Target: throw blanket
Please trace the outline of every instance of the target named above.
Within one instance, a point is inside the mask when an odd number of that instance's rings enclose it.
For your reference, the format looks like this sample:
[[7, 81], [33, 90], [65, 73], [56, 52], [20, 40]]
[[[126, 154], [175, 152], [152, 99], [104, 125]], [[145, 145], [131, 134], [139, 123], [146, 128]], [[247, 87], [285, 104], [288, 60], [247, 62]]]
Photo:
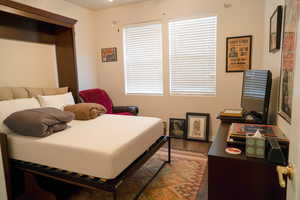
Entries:
[[69, 111], [75, 114], [75, 119], [78, 120], [87, 120], [94, 119], [99, 116], [107, 112], [106, 108], [103, 106], [99, 104], [93, 103], [80, 103], [80, 104], [65, 106], [64, 109], [65, 111]]
[[65, 112], [55, 108], [46, 107], [46, 108], [31, 109], [22, 111], [16, 112], [12, 114], [4, 120], [4, 124], [10, 129], [16, 133], [22, 135], [26, 136], [41, 137], [45, 137], [50, 135], [56, 132], [61, 131], [67, 128], [67, 123], [74, 119], [74, 114], [70, 112]]

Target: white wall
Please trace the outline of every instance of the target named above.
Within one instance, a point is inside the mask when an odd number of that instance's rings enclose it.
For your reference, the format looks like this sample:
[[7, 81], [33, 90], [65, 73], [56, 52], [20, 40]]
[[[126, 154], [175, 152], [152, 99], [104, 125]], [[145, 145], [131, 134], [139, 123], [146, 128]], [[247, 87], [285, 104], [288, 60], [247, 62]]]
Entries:
[[[295, 70], [294, 79], [295, 77], [294, 87], [293, 106], [292, 104], [293, 109], [292, 116], [293, 116], [292, 121], [292, 126], [290, 126], [288, 134], [289, 134], [289, 138], [291, 143], [290, 148], [290, 160], [291, 164], [295, 165], [296, 169], [295, 168], [296, 173], [294, 179], [288, 186], [288, 200], [300, 199], [300, 173], [299, 175], [300, 167], [300, 146], [299, 148], [300, 140], [300, 134], [299, 136], [300, 130], [300, 86], [299, 88], [300, 82], [300, 59], [297, 59], [297, 62]], [[300, 58], [300, 23], [299, 21], [298, 30], [298, 37], [297, 54], [297, 58]]]
[[[281, 50], [275, 53], [269, 53], [269, 21], [272, 14], [278, 5], [284, 5], [285, 1], [283, 0], [266, 0], [265, 13], [265, 36], [264, 59], [264, 66], [268, 67], [272, 72], [274, 81], [272, 93], [273, 99], [271, 100], [273, 103], [273, 115], [278, 125], [286, 134], [290, 141], [290, 153], [289, 162], [296, 164], [297, 162], [298, 167], [296, 171], [299, 171], [300, 159], [300, 148], [296, 146], [298, 146], [300, 142], [300, 138], [299, 134], [300, 128], [300, 111], [299, 113], [300, 105], [300, 66], [300, 59], [298, 59], [295, 69], [294, 80], [294, 90], [292, 118], [292, 126], [288, 123], [279, 115], [277, 115], [277, 100], [279, 93], [280, 67], [281, 69]], [[296, 173], [297, 177], [289, 183], [287, 193], [288, 193], [287, 198], [289, 200], [295, 200], [300, 198], [300, 188], [299, 190], [300, 182], [300, 175]], [[298, 43], [297, 48], [297, 58], [300, 58], [300, 41], [298, 38]], [[300, 26], [298, 26], [298, 37], [300, 39]]]
[[79, 86], [80, 90], [85, 89], [96, 87], [98, 86], [97, 66], [96, 51], [96, 47], [95, 42], [96, 38], [94, 18], [94, 12], [87, 9], [83, 8], [62, 0], [14, 0], [20, 3], [27, 4], [27, 5], [46, 10], [54, 13], [73, 18], [79, 20], [75, 26], [75, 37], [77, 60], [78, 74], [79, 82]]
[[0, 58], [1, 62], [0, 79], [0, 86], [9, 86], [20, 87], [24, 86], [31, 87], [58, 87], [57, 67], [55, 49], [55, 45], [50, 45], [27, 42], [16, 41], [12, 40], [0, 39], [0, 46], [6, 48], [0, 48]]
[[[140, 107], [141, 115], [162, 117], [166, 120], [171, 117], [176, 117], [185, 118], [185, 112], [202, 112], [211, 114], [213, 134], [215, 134], [217, 127], [216, 113], [226, 108], [240, 108], [240, 103], [242, 80], [242, 73], [225, 73], [225, 61], [226, 37], [232, 36], [249, 35], [253, 35], [253, 66], [262, 66], [263, 53], [264, 5], [264, 1], [260, 0], [243, 1], [239, 0], [228, 0], [227, 3], [232, 3], [232, 8], [224, 9], [224, 1], [216, 0], [151, 0], [146, 2], [98, 11], [96, 21], [97, 19], [98, 51], [102, 48], [116, 46], [118, 49], [118, 62], [112, 63], [99, 64], [100, 87], [108, 91], [115, 104], [120, 105], [136, 105]], [[168, 19], [174, 19], [218, 15], [217, 67], [217, 97], [173, 96], [168, 96], [168, 42], [166, 39], [168, 35], [167, 26]], [[163, 23], [164, 51], [164, 96], [155, 96], [125, 95], [124, 88], [123, 54], [122, 43], [122, 27], [126, 25], [158, 20]], [[112, 21], [118, 21], [121, 31], [117, 33], [117, 29], [112, 27]]]

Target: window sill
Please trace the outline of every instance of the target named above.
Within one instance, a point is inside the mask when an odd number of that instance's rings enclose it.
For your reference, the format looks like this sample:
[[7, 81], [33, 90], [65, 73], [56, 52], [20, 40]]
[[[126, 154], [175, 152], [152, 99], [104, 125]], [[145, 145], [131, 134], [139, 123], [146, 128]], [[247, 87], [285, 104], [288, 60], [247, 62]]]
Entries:
[[140, 93], [125, 93], [126, 96], [165, 96], [162, 94], [154, 94]]
[[172, 93], [168, 95], [173, 96], [177, 96], [192, 97], [202, 97], [207, 98], [205, 97], [210, 98], [216, 98], [216, 94], [192, 94], [184, 93], [186, 94], [182, 93]]

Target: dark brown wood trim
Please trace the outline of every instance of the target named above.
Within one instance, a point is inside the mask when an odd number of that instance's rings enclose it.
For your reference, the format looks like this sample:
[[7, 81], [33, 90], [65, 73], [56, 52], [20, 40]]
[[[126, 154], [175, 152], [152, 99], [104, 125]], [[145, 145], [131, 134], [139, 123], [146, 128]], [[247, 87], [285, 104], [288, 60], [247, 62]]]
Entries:
[[[49, 25], [48, 23], [35, 21], [31, 19], [3, 12], [0, 12], [0, 38], [12, 40], [24, 41], [29, 42], [48, 44], [55, 44], [55, 38], [54, 34], [56, 29], [64, 29], [61, 27], [56, 25]], [[52, 29], [52, 26], [56, 27]]]
[[[276, 170], [276, 165], [268, 162], [267, 159], [260, 159], [247, 157], [244, 152], [240, 155], [234, 155], [226, 153], [225, 149], [228, 147], [227, 143], [227, 139], [230, 123], [221, 123], [217, 134], [208, 153], [208, 200], [230, 200], [234, 199], [253, 200], [286, 200], [286, 189], [281, 188], [278, 183], [278, 176]], [[232, 188], [236, 188], [233, 191]]]
[[33, 174], [25, 172], [24, 175], [25, 189], [25, 193], [16, 199], [17, 200], [56, 200], [56, 199], [55, 195], [49, 192], [44, 190], [39, 186], [35, 176]]
[[62, 87], [69, 87], [69, 88], [72, 93], [76, 103], [80, 102], [79, 97], [78, 80], [77, 65], [76, 61], [75, 38], [74, 30], [75, 29], [71, 28], [70, 29], [56, 33], [56, 51], [57, 65], [59, 82], [59, 86]]
[[69, 28], [73, 27], [77, 20], [60, 15], [46, 11], [26, 5], [8, 0], [0, 0], [0, 11], [9, 13], [37, 20], [54, 24], [64, 26]]
[[8, 146], [7, 143], [7, 136], [5, 135], [6, 134], [0, 133], [0, 145], [2, 157], [2, 161], [1, 161], [3, 164], [5, 178], [7, 194], [8, 200], [12, 200], [11, 176], [9, 164]]
[[73, 19], [32, 7], [8, 0], [0, 0], [0, 38], [10, 39], [30, 42], [50, 44], [56, 45], [56, 51], [59, 85], [61, 87], [69, 87], [73, 95], [76, 102], [79, 102], [78, 80], [75, 45], [74, 24], [78, 21]]

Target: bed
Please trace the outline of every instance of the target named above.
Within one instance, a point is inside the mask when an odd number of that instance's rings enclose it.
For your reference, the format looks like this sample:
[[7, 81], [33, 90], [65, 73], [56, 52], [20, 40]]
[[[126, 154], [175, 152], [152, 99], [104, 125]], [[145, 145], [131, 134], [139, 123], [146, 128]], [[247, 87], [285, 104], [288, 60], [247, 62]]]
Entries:
[[[116, 115], [107, 115], [105, 114], [93, 120], [85, 121], [80, 121], [74, 120], [69, 124], [70, 128], [44, 138], [40, 138], [17, 135], [12, 133], [7, 135], [8, 139], [10, 157], [15, 160], [19, 160], [34, 163], [65, 170], [94, 177], [98, 177], [104, 179], [114, 179], [163, 135], [163, 125], [161, 120], [157, 118], [124, 116]], [[84, 158], [84, 162], [79, 162], [79, 156]]]
[[[136, 200], [143, 191], [165, 165], [171, 161], [170, 146], [170, 139], [165, 133], [165, 125], [161, 119], [153, 117], [147, 117], [127, 116], [108, 114], [104, 114], [94, 119], [85, 121], [74, 120], [69, 123], [67, 129], [53, 134], [46, 137], [36, 137], [24, 136], [17, 134], [6, 128], [5, 134], [1, 134], [0, 142], [7, 142], [7, 150], [12, 168], [24, 172], [26, 184], [29, 190], [25, 192], [23, 199], [31, 199], [32, 187], [28, 183], [38, 187], [35, 183], [34, 175], [39, 175], [54, 179], [79, 186], [97, 190], [103, 190], [113, 193], [113, 200], [117, 200], [117, 189], [123, 181], [134, 173], [153, 155], [167, 142], [169, 151], [168, 157], [153, 176], [135, 197]], [[27, 106], [40, 107], [35, 98], [25, 98], [18, 100], [17, 105], [22, 106], [14, 109], [23, 110]], [[11, 101], [3, 101], [1, 109], [2, 119], [6, 111], [6, 105], [12, 103]]]

